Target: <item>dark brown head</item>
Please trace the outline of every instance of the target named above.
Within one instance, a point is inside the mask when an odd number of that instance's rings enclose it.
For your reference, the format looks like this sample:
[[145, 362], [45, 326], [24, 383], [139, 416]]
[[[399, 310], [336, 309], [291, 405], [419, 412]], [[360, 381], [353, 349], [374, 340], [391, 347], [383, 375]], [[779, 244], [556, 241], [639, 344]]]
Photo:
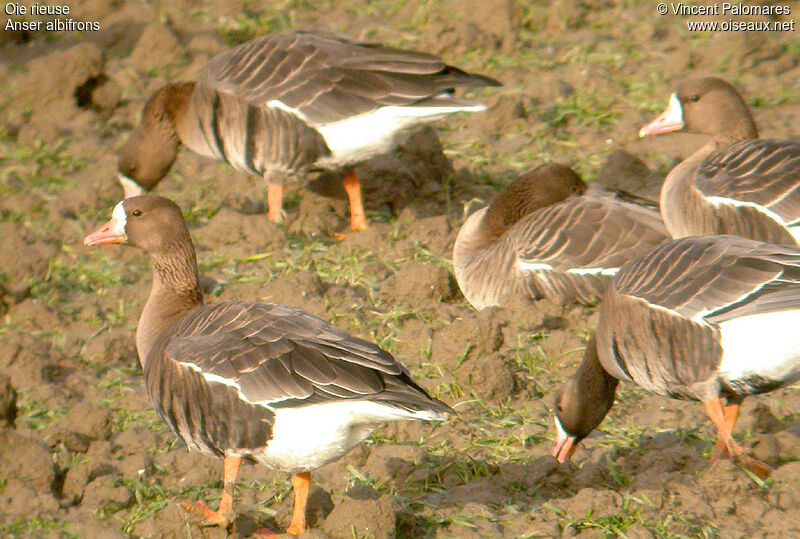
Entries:
[[483, 220], [483, 225], [491, 236], [495, 238], [499, 237], [509, 228], [525, 216], [539, 209], [547, 207], [562, 201], [571, 196], [582, 194], [586, 189], [586, 185], [578, 175], [568, 167], [557, 163], [550, 163], [538, 167], [530, 172], [504, 187], [496, 196], [488, 208]]
[[609, 375], [601, 366], [597, 353], [595, 336], [593, 335], [586, 347], [584, 358], [575, 375], [564, 384], [557, 395], [554, 420], [557, 432], [552, 454], [560, 463], [568, 460], [580, 442], [592, 432], [603, 420], [613, 405], [618, 380]]
[[177, 155], [177, 151], [180, 141], [177, 131], [177, 119], [186, 110], [194, 88], [194, 83], [180, 83], [166, 86], [155, 92], [145, 105], [141, 122], [126, 142], [121, 151], [118, 164], [119, 179], [125, 191], [125, 198], [137, 195], [154, 187], [169, 171]]
[[716, 141], [729, 143], [758, 137], [758, 132], [747, 105], [733, 86], [726, 81], [713, 77], [686, 80], [679, 85], [677, 92], [671, 96], [668, 108], [658, 117], [640, 130], [640, 137], [682, 130], [686, 132], [709, 135]]
[[125, 244], [141, 248], [152, 255], [165, 255], [175, 250], [176, 246], [191, 242], [180, 208], [173, 202], [165, 198], [147, 194], [126, 199], [116, 205], [110, 220], [94, 232], [86, 237], [84, 241], [85, 245]]

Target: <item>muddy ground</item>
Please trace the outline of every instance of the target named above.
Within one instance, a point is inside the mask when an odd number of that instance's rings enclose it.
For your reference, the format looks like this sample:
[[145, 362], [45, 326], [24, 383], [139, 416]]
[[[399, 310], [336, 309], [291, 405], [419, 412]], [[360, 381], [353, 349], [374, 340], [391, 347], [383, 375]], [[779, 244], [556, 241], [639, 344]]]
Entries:
[[[596, 317], [596, 308], [519, 301], [514, 307], [475, 312], [457, 291], [449, 259], [465, 200], [484, 198], [527, 168], [552, 159], [573, 165], [586, 178], [655, 196], [665, 172], [699, 143], [688, 134], [638, 141], [636, 130], [663, 108], [675, 82], [688, 75], [717, 74], [741, 87], [764, 136], [787, 137], [800, 132], [800, 40], [797, 33], [688, 33], [685, 16], [657, 15], [654, 2], [485, 0], [466, 9], [461, 1], [376, 0], [249, 2], [65, 0], [71, 19], [99, 22], [99, 32], [0, 31], [0, 535], [45, 537], [240, 537], [261, 526], [286, 528], [292, 498], [287, 476], [254, 466], [244, 468], [237, 493], [238, 518], [232, 531], [196, 527], [176, 503], [199, 496], [215, 507], [221, 485], [221, 463], [186, 451], [153, 413], [144, 392], [133, 340], [136, 321], [149, 289], [150, 265], [140, 252], [124, 248], [88, 249], [81, 238], [106, 219], [122, 192], [115, 179], [116, 153], [132, 128], [148, 95], [167, 81], [194, 78], [211, 56], [233, 43], [285, 28], [316, 27], [437, 53], [461, 67], [499, 78], [506, 86], [475, 93], [489, 105], [488, 113], [448, 119], [418, 134], [393, 155], [379, 158], [361, 168], [372, 228], [339, 241], [331, 234], [345, 230], [347, 205], [334, 175], [291, 185], [284, 225], [266, 222], [263, 182], [184, 151], [158, 192], [179, 202], [190, 222], [209, 299], [258, 299], [300, 306], [392, 351], [434, 395], [452, 405], [459, 414], [443, 425], [388, 425], [344, 458], [315, 472], [308, 537], [551, 537], [797, 536], [800, 532], [800, 393], [794, 388], [747, 400], [736, 434], [745, 447], [776, 468], [768, 482], [758, 482], [727, 461], [708, 465], [714, 435], [699, 406], [646, 395], [634, 387], [622, 387], [611, 415], [565, 466], [551, 458], [552, 426], [548, 410], [556, 387], [573, 371]], [[792, 13], [784, 21], [800, 18], [800, 2], [786, 2]], [[14, 16], [11, 21], [51, 21], [54, 17]], [[764, 20], [724, 15], [700, 20]]]

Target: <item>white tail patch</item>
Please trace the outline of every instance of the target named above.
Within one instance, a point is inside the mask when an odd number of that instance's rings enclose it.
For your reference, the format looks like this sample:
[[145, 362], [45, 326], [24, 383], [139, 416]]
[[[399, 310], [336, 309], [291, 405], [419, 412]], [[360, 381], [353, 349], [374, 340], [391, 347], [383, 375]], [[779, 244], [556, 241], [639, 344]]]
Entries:
[[720, 377], [725, 381], [734, 382], [752, 377], [757, 377], [787, 384], [792, 382], [800, 377], [800, 314], [800, 310], [791, 310], [751, 315], [732, 319], [719, 324], [721, 335], [721, 344], [724, 352], [719, 371]]
[[431, 411], [411, 412], [376, 402], [361, 400], [345, 400], [319, 404], [315, 404], [297, 408], [275, 408], [275, 421], [271, 438], [265, 451], [252, 455], [260, 462], [273, 468], [290, 472], [313, 469], [338, 458], [362, 441], [380, 424], [385, 422], [410, 419], [433, 420], [445, 420], [444, 415]]
[[388, 106], [331, 124], [316, 126], [333, 155], [323, 162], [344, 163], [354, 163], [365, 160], [374, 155], [388, 151], [395, 145], [396, 137], [403, 132], [421, 124], [434, 121], [453, 113], [481, 111], [485, 110], [485, 106], [480, 104], [459, 106]]

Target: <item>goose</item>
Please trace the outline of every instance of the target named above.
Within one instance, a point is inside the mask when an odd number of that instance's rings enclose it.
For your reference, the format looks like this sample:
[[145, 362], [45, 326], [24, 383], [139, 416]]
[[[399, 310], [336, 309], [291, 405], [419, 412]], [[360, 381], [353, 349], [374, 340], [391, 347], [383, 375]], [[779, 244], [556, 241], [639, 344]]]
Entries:
[[127, 198], [150, 190], [169, 172], [181, 143], [198, 154], [225, 161], [237, 170], [264, 177], [268, 187], [268, 220], [278, 223], [282, 218], [282, 202], [287, 175], [303, 174], [313, 168], [345, 168], [343, 184], [349, 199], [352, 231], [368, 227], [362, 203], [360, 184], [353, 165], [392, 149], [413, 128], [454, 113], [486, 110], [483, 104], [453, 96], [454, 87], [500, 86], [499, 82], [486, 76], [468, 73], [429, 54], [364, 43], [331, 33], [316, 31], [293, 31], [260, 37], [222, 52], [211, 60], [197, 82], [172, 83], [156, 91], [144, 106], [141, 122], [121, 149], [117, 175]]
[[680, 131], [707, 135], [711, 139], [667, 175], [661, 192], [660, 205], [665, 224], [673, 238], [695, 235], [734, 234], [756, 240], [796, 247], [800, 238], [800, 140], [759, 139], [756, 125], [746, 104], [734, 87], [726, 81], [713, 77], [684, 80], [670, 98], [668, 107], [660, 116], [639, 130], [640, 137]]
[[311, 470], [338, 458], [365, 439], [382, 422], [415, 419], [442, 422], [452, 410], [447, 405], [429, 396], [391, 355], [374, 344], [349, 335], [324, 320], [296, 308], [269, 303], [237, 302], [204, 303], [193, 244], [179, 208], [170, 200], [150, 194], [128, 198], [116, 205], [109, 221], [84, 239], [85, 245], [127, 244], [144, 250], [153, 260], [153, 284], [136, 331], [136, 345], [149, 398], [158, 414], [190, 449], [223, 459], [224, 483], [219, 509], [213, 511], [201, 501], [183, 503], [185, 510], [201, 515], [205, 524], [225, 526], [233, 520], [233, 490], [242, 459], [293, 474], [294, 508], [288, 534], [301, 534], [305, 528], [305, 510]]
[[701, 401], [718, 434], [712, 462], [727, 453], [763, 478], [771, 471], [765, 464], [743, 454], [743, 450], [731, 436], [743, 398], [787, 386], [800, 378], [800, 280], [800, 249], [765, 243], [730, 235], [688, 237], [665, 242], [623, 266], [602, 298], [597, 329], [574, 376], [562, 386], [556, 400], [555, 422], [557, 434], [553, 455], [561, 462], [567, 460], [579, 442], [600, 424], [612, 405], [618, 381], [633, 382], [649, 392], [673, 398]]
[[561, 164], [549, 163], [540, 166], [503, 188], [489, 205], [471, 214], [459, 230], [453, 249], [453, 264], [456, 280], [467, 301], [477, 309], [503, 305], [506, 298], [522, 294], [535, 299], [545, 297], [567, 301], [590, 302], [601, 295], [608, 280], [622, 264], [668, 238], [656, 205], [651, 202], [620, 191], [612, 191], [595, 184], [588, 185], [571, 169]]

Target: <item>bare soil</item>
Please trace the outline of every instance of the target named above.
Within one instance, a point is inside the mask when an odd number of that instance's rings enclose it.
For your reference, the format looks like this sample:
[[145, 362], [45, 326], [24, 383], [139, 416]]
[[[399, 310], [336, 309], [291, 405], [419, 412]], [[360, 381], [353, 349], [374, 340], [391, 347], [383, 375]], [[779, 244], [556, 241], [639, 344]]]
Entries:
[[[522, 0], [488, 0], [465, 7], [463, 1], [270, 2], [70, 0], [70, 18], [100, 22], [100, 32], [0, 32], [0, 422], [0, 535], [45, 537], [238, 537], [264, 526], [284, 530], [290, 517], [291, 494], [287, 476], [252, 465], [243, 469], [235, 502], [239, 515], [231, 530], [197, 527], [177, 503], [201, 497], [215, 507], [221, 485], [221, 462], [186, 451], [154, 414], [144, 393], [133, 334], [149, 286], [150, 265], [142, 253], [126, 248], [87, 249], [81, 238], [106, 219], [122, 192], [115, 179], [116, 155], [151, 92], [169, 81], [195, 78], [210, 57], [232, 43], [286, 28], [316, 27], [435, 53], [464, 68], [499, 78], [504, 88], [476, 92], [490, 107], [487, 113], [449, 119], [413, 135], [399, 150], [361, 166], [371, 228], [338, 241], [331, 234], [345, 231], [348, 208], [336, 174], [290, 184], [285, 224], [267, 223], [264, 182], [185, 151], [157, 191], [179, 202], [190, 222], [209, 299], [258, 299], [296, 305], [390, 349], [432, 393], [459, 411], [445, 425], [388, 424], [347, 456], [314, 472], [307, 537], [566, 537], [793, 536], [800, 534], [800, 394], [795, 387], [747, 400], [735, 434], [744, 446], [776, 469], [767, 482], [756, 481], [729, 462], [707, 463], [715, 435], [698, 405], [651, 396], [624, 386], [609, 417], [564, 466], [551, 458], [552, 428], [549, 410], [556, 388], [573, 371], [596, 319], [596, 308], [519, 300], [513, 307], [475, 312], [457, 290], [448, 260], [465, 201], [484, 199], [525, 169], [553, 159], [572, 165], [587, 178], [656, 197], [664, 174], [698, 144], [698, 138], [682, 134], [638, 141], [637, 128], [662, 110], [675, 83], [686, 76], [717, 74], [738, 85], [752, 107], [763, 137], [796, 137], [800, 120], [800, 48], [797, 33], [688, 33], [685, 17], [656, 15], [655, 3], [567, 0], [530, 5]], [[787, 2], [790, 20], [800, 16], [800, 2]]]

